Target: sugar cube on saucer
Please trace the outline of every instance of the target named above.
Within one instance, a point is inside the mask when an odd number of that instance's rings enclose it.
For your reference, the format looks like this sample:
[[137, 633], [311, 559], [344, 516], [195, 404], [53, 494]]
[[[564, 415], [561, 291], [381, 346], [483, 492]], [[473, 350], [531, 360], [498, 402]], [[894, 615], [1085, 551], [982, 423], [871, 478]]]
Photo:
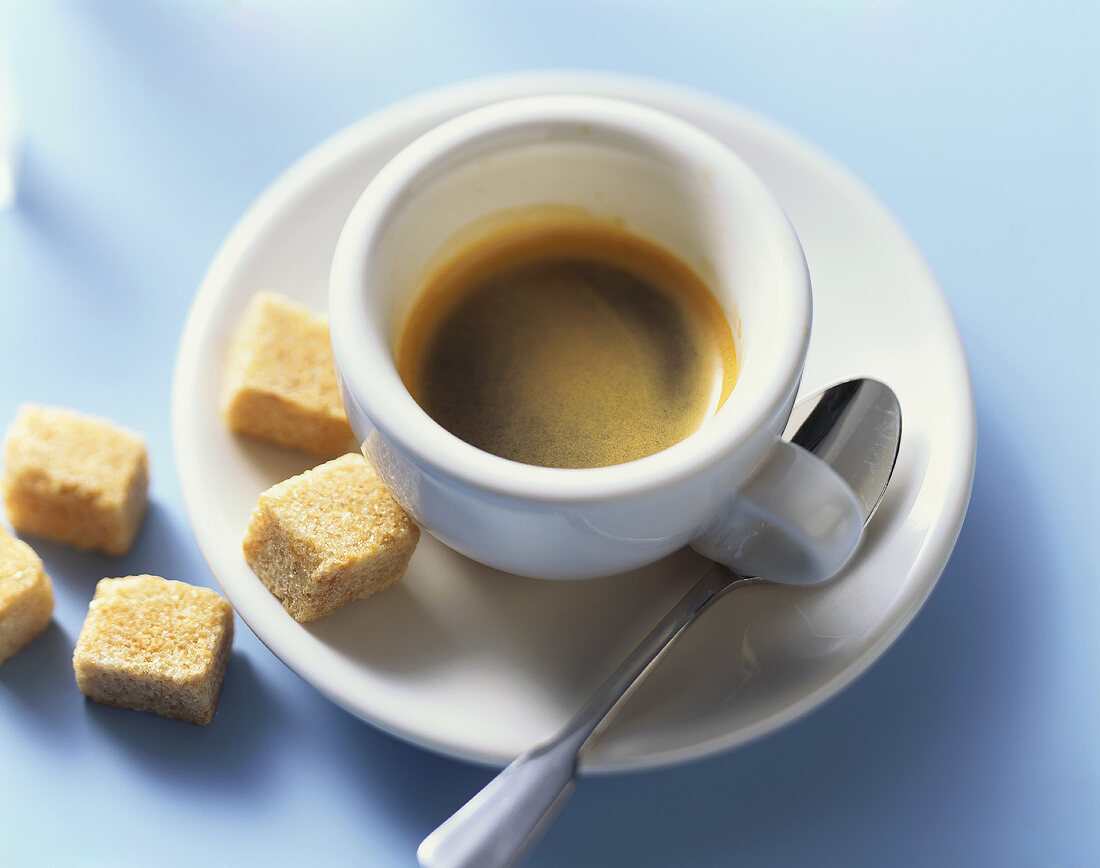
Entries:
[[223, 381], [222, 414], [232, 431], [331, 458], [356, 448], [340, 399], [326, 319], [275, 293], [262, 292], [252, 298], [230, 342]]
[[366, 597], [399, 581], [419, 540], [419, 530], [361, 455], [350, 453], [283, 482], [262, 493], [252, 514], [242, 547], [249, 566], [298, 622], [316, 621], [354, 599]]

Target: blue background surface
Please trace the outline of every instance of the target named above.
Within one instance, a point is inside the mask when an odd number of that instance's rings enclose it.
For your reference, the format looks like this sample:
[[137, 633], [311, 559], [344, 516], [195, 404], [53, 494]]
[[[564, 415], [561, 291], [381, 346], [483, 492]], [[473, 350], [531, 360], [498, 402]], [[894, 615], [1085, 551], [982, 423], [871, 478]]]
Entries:
[[531, 866], [908, 865], [1080, 866], [1100, 864], [1100, 576], [1095, 345], [1100, 328], [1100, 6], [1092, 2], [1027, 4], [834, 0], [721, 4], [697, 0], [313, 4], [261, 2], [123, 4], [0, 0], [0, 33], [23, 116], [24, 154], [19, 203], [0, 217], [0, 428], [24, 400], [64, 405], [110, 417], [147, 435], [153, 464], [152, 509], [134, 551], [120, 561], [39, 544], [58, 596], [55, 621], [37, 642], [0, 668], [0, 863], [7, 865], [412, 865], [418, 841], [489, 778], [489, 771], [432, 755], [380, 733], [330, 704], [275, 659], [241, 623], [217, 718], [208, 728], [87, 704], [73, 685], [70, 654], [97, 578], [145, 571], [215, 585], [191, 535], [180, 498], [169, 433], [169, 386], [176, 345], [191, 298], [220, 241], [259, 192], [300, 154], [350, 122], [407, 95], [468, 77], [534, 67], [592, 68], [644, 74], [716, 93], [781, 122], [848, 166], [895, 213], [927, 257], [956, 313], [972, 366], [979, 424], [979, 457], [971, 507], [953, 558], [929, 602], [900, 640], [865, 676], [813, 714], [754, 745], [678, 768], [584, 780], [531, 860]]

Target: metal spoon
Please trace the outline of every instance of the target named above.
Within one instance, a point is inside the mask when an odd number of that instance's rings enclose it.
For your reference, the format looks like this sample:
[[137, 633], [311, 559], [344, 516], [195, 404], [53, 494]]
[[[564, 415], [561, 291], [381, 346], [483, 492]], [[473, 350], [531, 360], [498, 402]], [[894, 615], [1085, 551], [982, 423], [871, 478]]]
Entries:
[[[515, 864], [533, 846], [573, 787], [578, 754], [682, 631], [717, 600], [737, 587], [764, 582], [762, 578], [741, 576], [715, 563], [672, 609], [555, 737], [520, 756], [421, 843], [417, 855], [422, 868], [502, 868]], [[800, 402], [791, 421], [803, 419], [791, 441], [823, 459], [851, 486], [861, 504], [866, 522], [883, 496], [894, 467], [900, 442], [901, 410], [892, 389], [875, 380], [862, 379], [839, 384]]]

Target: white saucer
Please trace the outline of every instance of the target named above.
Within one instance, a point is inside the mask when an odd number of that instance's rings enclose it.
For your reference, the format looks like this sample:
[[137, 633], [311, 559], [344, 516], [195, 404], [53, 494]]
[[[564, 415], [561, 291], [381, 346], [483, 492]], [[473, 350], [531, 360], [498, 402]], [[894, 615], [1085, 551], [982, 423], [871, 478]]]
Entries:
[[538, 73], [473, 81], [412, 99], [349, 127], [293, 165], [250, 209], [223, 245], [195, 299], [180, 345], [174, 384], [173, 435], [181, 486], [195, 535], [224, 592], [253, 631], [289, 667], [347, 710], [405, 739], [457, 757], [499, 765], [554, 732], [703, 569], [702, 559], [685, 551], [636, 574], [592, 581], [548, 582], [501, 575], [456, 555], [425, 534], [402, 583], [307, 627], [293, 621], [250, 571], [241, 555], [240, 540], [259, 491], [315, 463], [303, 456], [230, 436], [218, 415], [217, 394], [226, 340], [251, 294], [267, 288], [325, 309], [329, 263], [342, 222], [367, 181], [392, 154], [418, 134], [456, 113], [506, 97], [553, 91], [585, 92], [632, 99], [679, 115], [726, 141], [770, 184], [794, 223], [805, 249], [814, 285], [815, 320], [803, 392], [855, 376], [876, 376], [896, 389], [903, 411], [903, 442], [895, 476], [852, 568], [826, 586], [806, 590], [760, 586], [728, 596], [680, 641], [583, 759], [586, 772], [634, 769], [680, 762], [744, 743], [806, 713], [858, 676], [891, 644], [926, 599], [951, 553], [969, 499], [975, 456], [974, 409], [966, 361], [949, 308], [917, 250], [882, 206], [861, 186], [817, 151], [771, 123], [713, 98], [651, 81], [599, 74]]

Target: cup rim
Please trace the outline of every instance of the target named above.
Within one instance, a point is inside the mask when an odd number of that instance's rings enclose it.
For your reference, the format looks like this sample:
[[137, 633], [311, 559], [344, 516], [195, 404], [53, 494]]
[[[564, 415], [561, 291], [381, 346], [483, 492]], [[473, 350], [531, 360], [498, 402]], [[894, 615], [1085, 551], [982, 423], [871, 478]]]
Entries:
[[[771, 421], [799, 379], [808, 346], [812, 308], [810, 281], [803, 251], [787, 215], [766, 185], [731, 148], [685, 121], [658, 110], [619, 99], [575, 94], [559, 94], [514, 98], [474, 109], [431, 129], [399, 151], [367, 185], [350, 212], [337, 241], [329, 282], [330, 333], [337, 371], [347, 400], [357, 402], [384, 439], [411, 454], [418, 464], [476, 488], [502, 496], [545, 501], [604, 501], [656, 489], [709, 470], [724, 456], [738, 449]], [[778, 320], [785, 327], [768, 347], [770, 380], [744, 385], [740, 377], [725, 405], [688, 437], [654, 454], [625, 463], [595, 468], [554, 468], [521, 463], [480, 450], [440, 426], [411, 397], [397, 373], [389, 342], [373, 340], [368, 325], [373, 319], [365, 288], [370, 252], [379, 231], [418, 177], [463, 144], [521, 126], [552, 123], [590, 125], [632, 135], [735, 176], [742, 191], [753, 198], [755, 216], [769, 221], [782, 248], [787, 275], [774, 302], [781, 305]]]

